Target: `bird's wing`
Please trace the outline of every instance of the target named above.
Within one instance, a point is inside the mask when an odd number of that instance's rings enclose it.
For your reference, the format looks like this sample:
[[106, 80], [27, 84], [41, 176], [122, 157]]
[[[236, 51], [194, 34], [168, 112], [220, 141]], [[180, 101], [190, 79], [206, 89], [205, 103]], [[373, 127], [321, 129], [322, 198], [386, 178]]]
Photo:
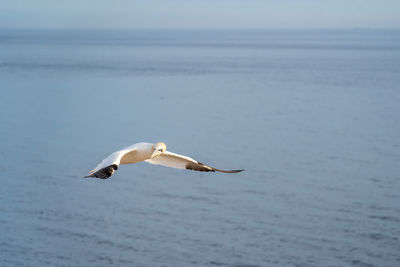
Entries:
[[[139, 144], [135, 144], [124, 148], [113, 153], [103, 160], [97, 167], [90, 171], [90, 174], [94, 173], [102, 169], [111, 165], [115, 165], [119, 166], [121, 164], [133, 163], [134, 162], [129, 162], [129, 160], [138, 149], [139, 148]], [[126, 155], [127, 157], [128, 155], [127, 160], [124, 160]]]
[[127, 152], [120, 150], [122, 151], [117, 151], [113, 153], [106, 158], [92, 170], [88, 173], [90, 174], [94, 173], [98, 171], [111, 165], [115, 165], [119, 166], [121, 157]]
[[244, 171], [242, 170], [220, 170], [199, 162], [189, 157], [177, 154], [171, 152], [165, 151], [155, 158], [146, 160], [146, 162], [157, 165], [161, 165], [163, 166], [181, 169], [186, 169], [200, 171], [211, 172], [220, 171], [218, 172], [233, 173]]

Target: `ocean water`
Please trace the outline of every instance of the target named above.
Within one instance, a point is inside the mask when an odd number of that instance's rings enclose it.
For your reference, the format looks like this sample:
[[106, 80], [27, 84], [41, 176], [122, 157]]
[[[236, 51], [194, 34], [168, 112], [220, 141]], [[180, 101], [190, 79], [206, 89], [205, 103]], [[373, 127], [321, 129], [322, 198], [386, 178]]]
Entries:
[[[246, 30], [0, 30], [0, 266], [324, 266], [400, 266], [400, 31], [392, 30]], [[164, 141], [170, 151], [186, 155], [218, 168], [247, 170], [238, 174], [203, 173], [173, 169], [141, 163], [122, 167], [108, 180], [82, 178], [106, 156], [117, 149], [141, 141], [153, 142]]]

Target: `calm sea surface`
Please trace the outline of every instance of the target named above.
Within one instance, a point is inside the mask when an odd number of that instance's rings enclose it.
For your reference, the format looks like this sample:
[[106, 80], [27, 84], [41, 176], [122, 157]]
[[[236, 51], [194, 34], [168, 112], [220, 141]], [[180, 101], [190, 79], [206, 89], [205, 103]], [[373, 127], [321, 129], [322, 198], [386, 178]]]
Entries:
[[[400, 31], [351, 30], [347, 31], [176, 31], [168, 30], [104, 31], [0, 30], [0, 266], [304, 266], [400, 266]], [[81, 178], [108, 154], [122, 147], [141, 141], [153, 142], [164, 141], [170, 151], [187, 155], [218, 168], [243, 168], [247, 171], [235, 175], [185, 171], [140, 163], [122, 167], [108, 180]]]

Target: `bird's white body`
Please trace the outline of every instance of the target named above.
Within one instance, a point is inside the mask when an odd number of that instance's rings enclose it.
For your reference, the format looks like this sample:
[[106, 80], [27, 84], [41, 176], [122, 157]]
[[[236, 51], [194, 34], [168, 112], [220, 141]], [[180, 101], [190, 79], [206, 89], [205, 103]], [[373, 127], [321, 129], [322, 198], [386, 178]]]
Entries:
[[189, 157], [166, 151], [166, 145], [161, 142], [155, 144], [151, 143], [141, 142], [121, 149], [113, 153], [106, 158], [94, 169], [90, 173], [87, 177], [108, 178], [118, 169], [119, 165], [136, 163], [139, 162], [144, 161], [152, 164], [181, 169], [187, 169], [201, 171], [213, 172], [217, 171], [230, 173], [242, 171], [243, 170], [234, 170], [226, 171], [217, 169], [199, 162]]

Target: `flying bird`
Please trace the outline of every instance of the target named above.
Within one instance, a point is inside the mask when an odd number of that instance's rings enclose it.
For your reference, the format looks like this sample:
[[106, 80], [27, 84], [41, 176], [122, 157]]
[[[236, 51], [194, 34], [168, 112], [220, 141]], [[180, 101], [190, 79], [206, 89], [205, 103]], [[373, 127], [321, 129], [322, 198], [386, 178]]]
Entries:
[[212, 172], [235, 173], [243, 171], [243, 169], [237, 170], [223, 170], [215, 168], [199, 162], [189, 157], [166, 151], [166, 145], [162, 142], [154, 143], [156, 144], [142, 142], [124, 148], [113, 153], [106, 158], [84, 178], [91, 177], [105, 179], [109, 178], [120, 167], [118, 165], [131, 164], [144, 161], [152, 164], [175, 168], [207, 172]]

